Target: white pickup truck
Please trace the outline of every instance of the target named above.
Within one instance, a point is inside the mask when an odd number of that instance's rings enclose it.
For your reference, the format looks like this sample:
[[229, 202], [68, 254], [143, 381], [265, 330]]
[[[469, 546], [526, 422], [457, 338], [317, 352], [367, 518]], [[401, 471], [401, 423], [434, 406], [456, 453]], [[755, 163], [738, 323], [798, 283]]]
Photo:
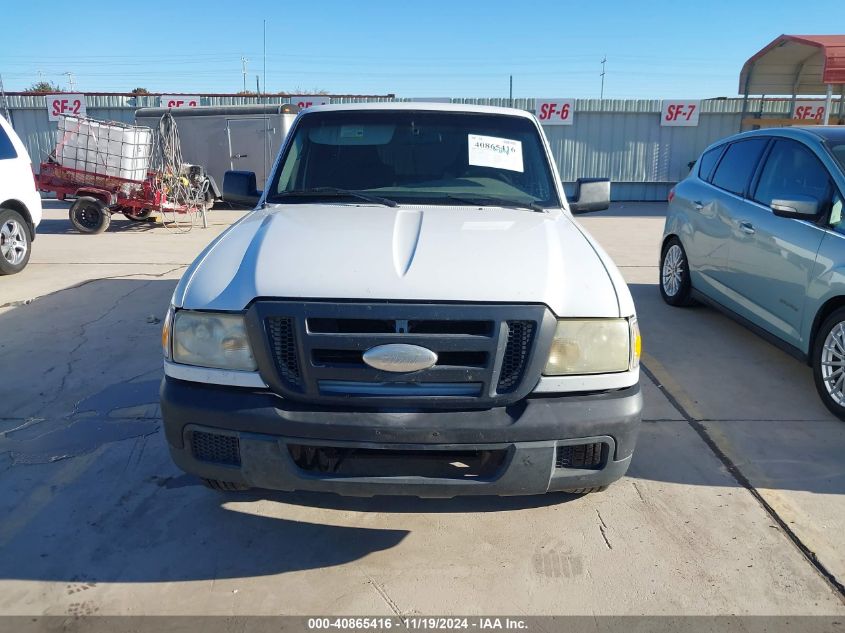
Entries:
[[176, 464], [219, 490], [255, 488], [328, 491], [352, 495], [404, 494], [439, 497], [473, 494], [585, 493], [602, 489], [626, 472], [634, 450], [642, 408], [639, 380], [640, 335], [629, 289], [605, 251], [573, 220], [572, 211], [601, 210], [609, 205], [609, 181], [579, 181], [577, 200], [568, 204], [541, 127], [530, 113], [511, 109], [463, 105], [383, 103], [321, 106], [303, 110], [293, 125], [262, 193], [255, 190], [255, 174], [229, 171], [224, 180], [224, 198], [258, 205], [203, 250], [175, 289], [163, 330], [164, 364], [161, 403], [167, 441]]

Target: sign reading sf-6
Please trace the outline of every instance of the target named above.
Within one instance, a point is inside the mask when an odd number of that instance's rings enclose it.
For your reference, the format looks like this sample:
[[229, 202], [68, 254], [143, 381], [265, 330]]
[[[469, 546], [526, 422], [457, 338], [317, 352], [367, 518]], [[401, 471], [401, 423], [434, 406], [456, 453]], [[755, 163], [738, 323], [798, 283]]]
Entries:
[[661, 122], [661, 126], [697, 126], [699, 122], [700, 105], [700, 101], [696, 100], [664, 100], [662, 103]]
[[541, 124], [548, 125], [572, 125], [574, 120], [575, 104], [575, 99], [550, 99], [536, 98], [535, 104], [536, 115]]
[[200, 105], [200, 97], [195, 95], [161, 95], [160, 100], [160, 107], [167, 108], [196, 107]]
[[48, 117], [50, 121], [57, 121], [62, 116], [71, 116], [86, 117], [86, 100], [84, 94], [70, 93], [46, 95], [46, 100], [48, 112]]
[[313, 106], [331, 104], [331, 100], [330, 97], [324, 96], [315, 96], [290, 96], [290, 103], [297, 106], [301, 109], [307, 108]]

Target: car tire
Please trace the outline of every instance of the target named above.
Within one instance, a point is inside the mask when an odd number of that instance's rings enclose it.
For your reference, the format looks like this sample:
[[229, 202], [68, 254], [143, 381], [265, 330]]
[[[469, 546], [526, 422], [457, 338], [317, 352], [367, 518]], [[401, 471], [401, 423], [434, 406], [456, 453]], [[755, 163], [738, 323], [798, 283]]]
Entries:
[[107, 230], [111, 221], [111, 211], [99, 200], [92, 197], [83, 196], [79, 198], [74, 202], [69, 211], [69, 217], [71, 222], [76, 229], [82, 233], [89, 234], [99, 234]]
[[23, 270], [29, 260], [31, 252], [31, 241], [28, 226], [23, 217], [16, 211], [9, 209], [0, 209], [0, 275], [8, 275], [15, 274]]
[[208, 488], [221, 492], [232, 492], [245, 491], [250, 489], [249, 486], [234, 482], [203, 478], [202, 481]]
[[692, 303], [691, 295], [692, 287], [687, 257], [683, 246], [677, 237], [672, 237], [666, 243], [661, 254], [659, 272], [660, 277], [659, 282], [661, 296], [666, 303], [673, 306], [686, 306]]
[[815, 335], [811, 357], [811, 361], [816, 388], [823, 402], [828, 409], [841, 420], [845, 420], [845, 308], [839, 308], [826, 318]]

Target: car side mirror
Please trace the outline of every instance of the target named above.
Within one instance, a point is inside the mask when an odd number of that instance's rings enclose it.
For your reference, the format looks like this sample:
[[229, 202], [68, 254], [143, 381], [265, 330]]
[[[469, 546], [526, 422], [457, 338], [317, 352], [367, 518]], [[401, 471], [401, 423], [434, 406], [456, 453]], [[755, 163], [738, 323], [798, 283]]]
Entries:
[[817, 219], [820, 209], [820, 201], [810, 196], [794, 196], [793, 198], [787, 199], [774, 199], [771, 203], [771, 208], [774, 215], [781, 217], [794, 219], [813, 220]]
[[224, 175], [223, 184], [223, 200], [227, 202], [253, 207], [257, 204], [262, 194], [256, 187], [256, 176], [254, 172], [246, 171], [226, 171]]
[[570, 211], [573, 213], [581, 213], [604, 210], [608, 209], [610, 205], [610, 180], [605, 178], [582, 178], [577, 180], [573, 199], [569, 204]]

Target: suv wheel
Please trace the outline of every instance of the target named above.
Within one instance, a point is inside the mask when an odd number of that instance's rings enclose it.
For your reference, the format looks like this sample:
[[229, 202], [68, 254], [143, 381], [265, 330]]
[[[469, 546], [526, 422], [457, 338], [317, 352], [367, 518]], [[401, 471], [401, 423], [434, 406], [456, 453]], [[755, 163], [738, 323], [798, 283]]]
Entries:
[[812, 362], [815, 384], [821, 398], [828, 409], [839, 418], [845, 420], [845, 308], [840, 308], [828, 317], [821, 326], [815, 337], [812, 354]]
[[24, 218], [17, 212], [10, 209], [0, 209], [0, 274], [7, 275], [18, 273], [26, 266], [30, 257], [30, 237]]
[[676, 236], [667, 241], [662, 253], [660, 264], [660, 288], [661, 296], [667, 304], [674, 306], [683, 306], [688, 305], [692, 302], [690, 294], [692, 289], [687, 256], [680, 241]]

